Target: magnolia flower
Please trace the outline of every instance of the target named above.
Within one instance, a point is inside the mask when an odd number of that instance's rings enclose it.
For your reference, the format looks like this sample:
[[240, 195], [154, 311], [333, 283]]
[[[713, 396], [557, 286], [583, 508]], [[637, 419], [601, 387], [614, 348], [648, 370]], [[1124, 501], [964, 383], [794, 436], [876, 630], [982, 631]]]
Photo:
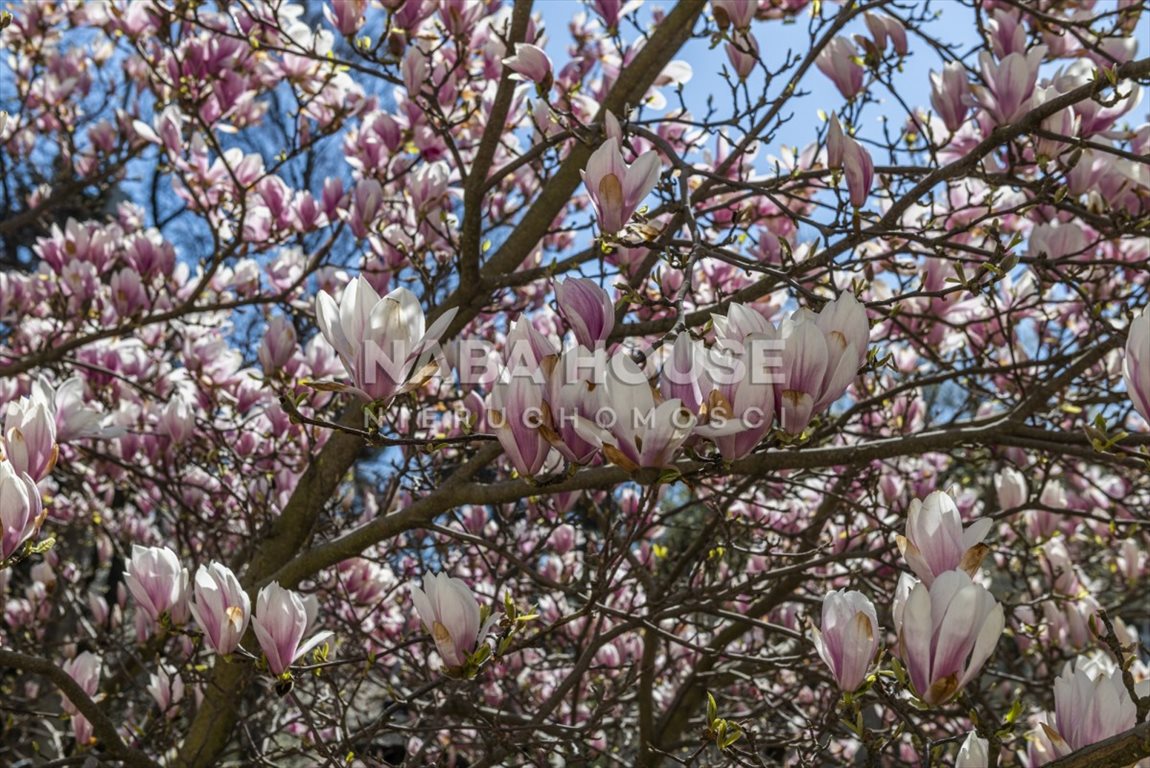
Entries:
[[777, 336], [777, 329], [759, 312], [755, 308], [737, 303], [731, 303], [726, 315], [711, 314], [716, 338], [734, 342], [740, 342], [751, 334], [758, 334], [768, 336]]
[[172, 397], [159, 414], [159, 431], [169, 436], [173, 444], [181, 444], [193, 435], [195, 428], [195, 414], [191, 405], [181, 396], [177, 395]]
[[621, 0], [591, 0], [591, 7], [603, 21], [608, 31], [616, 31], [620, 20], [625, 16], [638, 8], [642, 0], [631, 0], [625, 3]]
[[298, 344], [296, 331], [290, 319], [284, 315], [276, 315], [269, 322], [257, 354], [258, 359], [265, 372], [269, 374], [277, 372], [289, 363], [296, 351]]
[[615, 308], [609, 294], [592, 280], [585, 278], [569, 278], [555, 285], [556, 300], [559, 312], [567, 322], [575, 336], [578, 344], [593, 349], [602, 344], [609, 338], [615, 323]]
[[1123, 375], [1127, 390], [1134, 407], [1149, 424], [1150, 422], [1150, 308], [1144, 308], [1131, 324], [1126, 342]]
[[[656, 77], [644, 98], [643, 103], [653, 109], [664, 109], [668, 103], [659, 88], [665, 86], [677, 87], [685, 84], [690, 81], [693, 76], [693, 69], [688, 62], [681, 60], [673, 60], [668, 62]], [[629, 57], [624, 59], [625, 63]]]
[[104, 426], [105, 416], [89, 407], [88, 401], [84, 395], [84, 379], [74, 375], [53, 389], [46, 381], [40, 380], [32, 387], [40, 392], [42, 397], [52, 403], [52, 410], [55, 416], [56, 440], [60, 443], [65, 443], [82, 438], [110, 438], [119, 437], [127, 432], [123, 427]]
[[26, 473], [17, 471], [10, 461], [0, 457], [0, 527], [0, 563], [18, 552], [24, 543], [37, 534], [45, 514], [39, 491], [33, 479]]
[[969, 86], [965, 69], [960, 62], [953, 61], [946, 64], [941, 73], [930, 71], [931, 89], [931, 104], [948, 130], [952, 133], [958, 130], [964, 122], [969, 111]]
[[[101, 658], [89, 651], [84, 651], [63, 663], [63, 669], [84, 691], [89, 697], [94, 696], [98, 688], [102, 665]], [[65, 696], [62, 705], [67, 713], [75, 715], [78, 711], [73, 703]]]
[[1068, 753], [1069, 749], [1049, 723], [1053, 716], [1047, 713], [1045, 722], [1041, 721], [1026, 734], [1026, 747], [1025, 760], [1022, 764], [1028, 768], [1037, 768], [1051, 762]]
[[325, 4], [324, 11], [325, 16], [342, 35], [347, 36], [353, 35], [364, 23], [364, 14], [367, 4], [367, 0], [330, 0], [330, 4]]
[[146, 689], [156, 703], [159, 709], [167, 719], [172, 719], [178, 716], [185, 691], [185, 685], [181, 676], [176, 670], [169, 666], [161, 664], [155, 673], [149, 675], [149, 683]]
[[578, 419], [593, 419], [598, 410], [599, 400], [595, 393], [598, 383], [596, 373], [606, 366], [606, 353], [602, 348], [592, 351], [581, 345], [565, 349], [549, 371], [546, 392], [545, 422], [541, 428], [541, 433], [568, 461], [578, 464], [585, 464], [595, 457], [599, 444], [588, 441], [575, 427]]
[[[85, 651], [66, 661], [62, 669], [74, 680], [89, 698], [94, 697], [98, 689], [102, 666], [101, 659], [90, 651]], [[81, 745], [88, 745], [92, 738], [91, 724], [77, 709], [72, 701], [65, 696], [62, 702], [63, 709], [72, 716], [72, 725], [76, 740]]]
[[552, 70], [552, 62], [544, 51], [535, 45], [524, 43], [515, 43], [515, 55], [502, 59], [503, 65], [513, 72], [511, 79], [531, 81], [535, 83], [544, 91], [549, 89], [553, 81]]
[[418, 165], [412, 173], [406, 185], [406, 189], [410, 197], [413, 208], [422, 218], [441, 210], [450, 189], [451, 171], [447, 163], [440, 161]]
[[1027, 502], [1029, 493], [1025, 477], [1018, 470], [1007, 467], [995, 476], [994, 484], [1000, 509], [1004, 510], [1017, 508], [1022, 506]]
[[1102, 655], [1092, 659], [1079, 656], [1072, 665], [1068, 662], [1054, 684], [1055, 710], [1053, 728], [1049, 734], [1060, 757], [1133, 728], [1136, 723], [1137, 708], [1122, 680], [1122, 671]]
[[755, 36], [749, 32], [733, 36], [731, 41], [726, 44], [725, 49], [728, 59], [733, 69], [740, 80], [746, 80], [753, 71], [759, 55], [759, 47]]
[[863, 66], [857, 62], [859, 55], [854, 45], [844, 36], [836, 36], [820, 51], [816, 59], [816, 65], [822, 73], [830, 79], [845, 98], [852, 99], [862, 90], [864, 71]]
[[884, 51], [889, 41], [898, 55], [905, 56], [908, 51], [908, 41], [905, 28], [899, 20], [885, 13], [868, 12], [863, 15], [866, 25], [878, 50]]
[[696, 417], [683, 407], [678, 398], [657, 403], [654, 392], [644, 374], [626, 352], [620, 351], [609, 360], [601, 396], [602, 405], [594, 419], [576, 418], [575, 428], [587, 441], [599, 446], [605, 458], [633, 474], [641, 469], [657, 469], [669, 466], [676, 451], [691, 433], [696, 423]]
[[52, 401], [42, 389], [33, 388], [32, 395], [11, 401], [7, 405], [5, 411], [2, 448], [4, 453], [17, 472], [26, 474], [38, 482], [50, 474], [58, 458], [59, 447], [57, 443], [55, 417]]
[[388, 402], [395, 396], [419, 388], [435, 371], [435, 362], [424, 360], [455, 316], [456, 308], [444, 312], [429, 328], [425, 327], [424, 313], [415, 295], [405, 288], [398, 288], [381, 298], [365, 278], [360, 276], [346, 287], [338, 304], [327, 292], [320, 292], [317, 301], [317, 323], [323, 336], [335, 350], [354, 385], [351, 389], [369, 400]]
[[186, 597], [189, 575], [187, 569], [182, 567], [177, 554], [167, 547], [144, 547], [133, 545], [131, 557], [126, 566], [125, 582], [137, 605], [153, 622], [157, 622], [164, 613], [170, 612], [174, 620], [187, 618]]
[[992, 527], [993, 519], [981, 518], [964, 529], [959, 511], [953, 499], [948, 493], [935, 491], [922, 500], [912, 499], [907, 517], [906, 536], [897, 536], [896, 542], [912, 571], [929, 587], [940, 573], [958, 569], [974, 576], [989, 547], [981, 543]]
[[954, 768], [983, 768], [990, 764], [989, 757], [989, 741], [978, 736], [976, 732], [972, 730], [962, 743], [955, 761]]
[[697, 415], [705, 408], [714, 386], [708, 371], [707, 359], [708, 351], [701, 340], [692, 338], [688, 332], [680, 332], [676, 337], [662, 369], [659, 381], [660, 392], [665, 399], [678, 398], [686, 408]]
[[757, 0], [712, 0], [712, 12], [719, 27], [724, 30], [733, 25], [736, 30], [744, 30], [748, 29], [753, 19], [758, 6]]
[[818, 315], [805, 310], [797, 311], [784, 321], [781, 328], [782, 346], [780, 381], [776, 390], [776, 411], [782, 429], [792, 435], [801, 434], [815, 413], [829, 405], [842, 396], [866, 359], [869, 327], [864, 306], [852, 295], [845, 293], [839, 299], [829, 302]]
[[[352, 192], [350, 199], [350, 207], [347, 213], [347, 219], [349, 228], [355, 237], [361, 240], [367, 238], [372, 231], [383, 200], [383, 189], [379, 182], [374, 179], [366, 178], [359, 181]], [[408, 58], [412, 55], [418, 56], [417, 48], [412, 47]], [[408, 61], [406, 57], [404, 63]]]
[[964, 571], [948, 571], [937, 576], [932, 585], [917, 582], [902, 599], [898, 594], [893, 610], [898, 638], [897, 651], [908, 673], [913, 691], [926, 704], [936, 706], [949, 700], [976, 676], [993, 651], [1005, 625], [1003, 608], [983, 586], [976, 584]]
[[879, 628], [875, 608], [869, 599], [858, 591], [832, 591], [824, 597], [822, 609], [822, 629], [812, 628], [815, 646], [820, 656], [830, 669], [840, 688], [845, 692], [853, 692], [861, 686], [874, 659], [879, 641]]
[[317, 601], [314, 596], [301, 597], [299, 593], [282, 588], [278, 582], [273, 581], [261, 589], [257, 597], [255, 613], [252, 619], [252, 628], [268, 662], [269, 669], [275, 675], [281, 675], [298, 659], [331, 637], [333, 633], [326, 631], [320, 632], [304, 643], [300, 643], [314, 622], [317, 609]]
[[1029, 109], [1041, 64], [1047, 50], [1046, 46], [1040, 45], [1029, 50], [1026, 54], [1012, 53], [997, 63], [989, 52], [983, 51], [980, 55], [980, 71], [984, 85], [974, 86], [972, 89], [977, 100], [996, 123], [1000, 125], [1015, 121]]
[[813, 416], [815, 402], [822, 396], [822, 383], [827, 371], [828, 355], [824, 337], [813, 322], [804, 322], [804, 316], [791, 317], [783, 323], [782, 336], [784, 343], [782, 354], [781, 382], [778, 389], [777, 406], [779, 421], [783, 430], [792, 435], [801, 434]]
[[1022, 22], [1022, 14], [1009, 9], [1003, 8], [995, 8], [986, 22], [987, 36], [992, 50], [999, 60], [1015, 52], [1025, 53], [1027, 45], [1026, 27]]
[[546, 460], [551, 448], [540, 429], [544, 413], [543, 384], [535, 379], [536, 370], [527, 370], [519, 366], [506, 369], [488, 397], [486, 411], [487, 421], [516, 470], [522, 475], [530, 477], [539, 473]]
[[421, 621], [431, 634], [444, 663], [451, 669], [465, 666], [470, 656], [483, 641], [496, 618], [494, 614], [482, 623], [480, 608], [472, 592], [462, 580], [440, 573], [433, 576], [429, 574], [424, 576], [422, 590], [414, 584], [410, 585], [412, 599]]
[[857, 208], [864, 205], [873, 183], [873, 163], [868, 151], [853, 138], [845, 134], [836, 115], [832, 114], [829, 125], [827, 140], [827, 165], [832, 168], [842, 168], [847, 184], [850, 200], [853, 206]]
[[714, 442], [724, 460], [734, 461], [750, 454], [771, 428], [775, 413], [775, 382], [770, 363], [781, 346], [773, 327], [769, 334], [753, 333], [747, 335], [732, 349], [724, 349], [722, 343], [709, 357], [711, 371], [706, 374], [706, 380], [715, 383], [707, 398], [707, 424], [697, 428], [698, 432]]
[[250, 614], [250, 599], [233, 572], [224, 565], [214, 561], [207, 566], [201, 565], [195, 575], [193, 587], [193, 598], [189, 606], [190, 611], [196, 622], [205, 635], [206, 642], [217, 654], [224, 655], [232, 653], [239, 644], [248, 625]]
[[1047, 577], [1051, 588], [1055, 593], [1067, 596], [1080, 597], [1084, 594], [1083, 585], [1072, 557], [1062, 538], [1051, 538], [1044, 542], [1041, 548], [1043, 569]]
[[643, 200], [656, 184], [661, 168], [659, 157], [653, 150], [649, 150], [638, 157], [632, 165], [627, 166], [616, 138], [610, 137], [591, 155], [586, 168], [581, 174], [594, 206], [600, 227], [605, 234], [612, 235], [624, 228]]
[[825, 304], [815, 319], [815, 326], [823, 333], [827, 348], [828, 364], [822, 387], [822, 393], [815, 405], [816, 410], [824, 409], [842, 396], [867, 360], [870, 326], [865, 307], [852, 293], [846, 292]]
[[864, 205], [872, 187], [874, 174], [873, 162], [869, 153], [860, 143], [850, 137], [845, 137], [842, 161], [844, 174], [846, 180], [850, 202], [856, 208], [860, 208]]
[[547, 358], [557, 356], [559, 351], [553, 341], [547, 336], [540, 332], [528, 318], [522, 316], [513, 322], [507, 335], [506, 344], [508, 365], [529, 365], [533, 367], [540, 367]]
[[[1045, 118], [1040, 125], [1040, 130], [1054, 136], [1033, 136], [1034, 152], [1041, 167], [1051, 159], [1057, 158], [1072, 148], [1071, 144], [1053, 137], [1066, 137], [1081, 136], [1081, 117], [1073, 108], [1067, 107]], [[1035, 89], [1034, 106], [1036, 107], [1060, 96], [1058, 89], [1053, 87], [1039, 88]], [[1074, 232], [1078, 233], [1082, 243], [1077, 250], [1081, 249], [1085, 244], [1085, 237], [1080, 228], [1074, 227]], [[1034, 231], [1033, 229], [1029, 240], [1033, 243]], [[1065, 236], [1069, 233], [1064, 231], [1061, 235]], [[1052, 258], [1058, 258], [1051, 253]]]
[[[1114, 100], [1107, 99], [1100, 101], [1085, 99], [1075, 103], [1072, 110], [1078, 120], [1078, 132], [1070, 135], [1088, 137], [1111, 129], [1116, 121], [1140, 103], [1142, 96], [1141, 89], [1131, 89]], [[1047, 99], [1066, 93], [1093, 81], [1099, 65], [1084, 58], [1075, 61], [1065, 68], [1058, 71], [1052, 79], [1052, 87], [1047, 93]], [[1134, 163], [1135, 167], [1145, 168], [1145, 163]], [[1112, 64], [1107, 61], [1101, 65], [1108, 69]], [[1135, 37], [1131, 37], [1129, 41], [1134, 42]]]
[[827, 146], [827, 167], [834, 169], [842, 167], [845, 149], [845, 143], [846, 135], [836, 114], [832, 113], [828, 123]]
[[1053, 222], [1038, 225], [1033, 228], [1029, 236], [1027, 253], [1030, 258], [1037, 259], [1043, 256], [1051, 260], [1058, 260], [1070, 256], [1080, 256], [1087, 248], [1087, 239], [1080, 226], [1063, 224]]

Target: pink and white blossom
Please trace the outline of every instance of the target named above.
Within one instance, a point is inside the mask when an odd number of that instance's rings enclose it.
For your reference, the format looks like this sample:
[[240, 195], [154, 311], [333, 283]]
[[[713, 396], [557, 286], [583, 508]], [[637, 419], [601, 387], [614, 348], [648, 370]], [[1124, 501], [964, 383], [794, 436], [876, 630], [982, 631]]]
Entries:
[[964, 571], [948, 571], [937, 576], [930, 587], [920, 581], [909, 589], [904, 602], [895, 604], [895, 619], [898, 638], [897, 653], [908, 673], [913, 691], [926, 704], [936, 706], [948, 701], [977, 676], [995, 648], [1005, 626], [1003, 608], [983, 586], [974, 583]]
[[[84, 651], [64, 663], [63, 669], [79, 686], [90, 700], [98, 691], [102, 669], [102, 659], [91, 651]], [[75, 704], [65, 695], [62, 704], [64, 711], [71, 715], [73, 732], [78, 743], [86, 746], [92, 741], [93, 733], [91, 724], [84, 715], [80, 714]]]
[[906, 535], [897, 537], [898, 547], [915, 575], [929, 587], [940, 574], [953, 570], [962, 570], [971, 576], [975, 575], [988, 548], [983, 542], [993, 526], [993, 519], [981, 518], [964, 527], [958, 508], [950, 494], [936, 490], [923, 500], [913, 499], [907, 514]]
[[830, 79], [845, 99], [853, 99], [863, 88], [864, 68], [859, 62], [859, 53], [848, 38], [841, 36], [836, 36], [820, 51], [816, 59], [816, 65], [820, 71]]
[[198, 568], [193, 581], [189, 610], [204, 635], [205, 642], [216, 654], [230, 655], [238, 646], [248, 626], [251, 606], [250, 599], [232, 570], [215, 561]]
[[575, 336], [578, 344], [593, 350], [607, 341], [615, 324], [615, 306], [608, 293], [592, 280], [585, 278], [569, 278], [555, 285], [556, 302], [560, 313], [567, 322]]
[[37, 534], [45, 515], [39, 490], [31, 477], [26, 473], [18, 472], [9, 460], [0, 458], [0, 550], [0, 563], [19, 553], [24, 544]]
[[1147, 423], [1150, 423], [1150, 310], [1144, 308], [1130, 324], [1125, 347], [1125, 356], [1123, 366], [1123, 376], [1130, 399], [1134, 407]]
[[188, 618], [187, 595], [189, 576], [187, 569], [182, 566], [178, 557], [169, 547], [143, 547], [133, 544], [131, 556], [126, 566], [125, 581], [139, 609], [153, 622], [158, 622], [163, 614], [168, 614], [177, 623], [182, 623]]
[[1106, 658], [1099, 656], [1090, 658], [1080, 656], [1072, 663], [1068, 661], [1054, 683], [1055, 711], [1051, 735], [1055, 751], [1061, 756], [1086, 747], [1133, 728], [1136, 722], [1137, 709], [1123, 681], [1122, 671]]
[[625, 161], [617, 140], [613, 136], [602, 143], [592, 154], [581, 174], [594, 206], [600, 228], [604, 234], [614, 235], [625, 227], [642, 202], [655, 186], [661, 169], [661, 164], [657, 153], [651, 149], [645, 152], [629, 165]]
[[314, 626], [318, 604], [314, 596], [303, 596], [296, 592], [282, 587], [274, 581], [260, 589], [251, 623], [254, 633], [267, 661], [270, 671], [275, 675], [282, 675], [299, 659], [331, 637], [333, 633], [326, 631], [317, 633], [307, 640], [303, 639]]
[[428, 328], [423, 310], [414, 294], [406, 288], [397, 288], [382, 298], [362, 275], [348, 284], [338, 303], [329, 293], [321, 292], [317, 297], [316, 320], [324, 337], [335, 350], [353, 383], [351, 389], [371, 401], [388, 402], [397, 395], [421, 386], [436, 369], [430, 354], [456, 314], [455, 307], [444, 313]]
[[544, 90], [548, 90], [553, 79], [551, 60], [543, 50], [537, 46], [526, 43], [516, 43], [514, 55], [503, 59], [502, 62], [506, 68], [512, 71], [512, 78], [529, 81], [534, 83]]
[[466, 665], [470, 656], [484, 640], [496, 617], [493, 613], [486, 621], [482, 620], [480, 607], [471, 590], [462, 580], [441, 572], [434, 575], [428, 574], [423, 577], [422, 588], [412, 583], [409, 588], [419, 619], [431, 634], [437, 649], [447, 667], [458, 668]]
[[812, 628], [816, 649], [830, 670], [841, 690], [848, 692], [856, 691], [862, 684], [874, 661], [880, 640], [880, 632], [875, 608], [869, 599], [860, 592], [831, 590], [823, 599], [821, 628]]

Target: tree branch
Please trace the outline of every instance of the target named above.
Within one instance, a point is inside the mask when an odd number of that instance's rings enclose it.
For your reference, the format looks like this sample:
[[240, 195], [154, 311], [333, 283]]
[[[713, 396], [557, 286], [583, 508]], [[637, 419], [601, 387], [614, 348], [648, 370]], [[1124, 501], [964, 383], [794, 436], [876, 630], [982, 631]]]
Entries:
[[[481, 249], [484, 193], [492, 161], [499, 143], [504, 134], [504, 128], [516, 86], [516, 81], [512, 80], [510, 70], [504, 68], [498, 86], [492, 109], [464, 185], [460, 249], [460, 280], [463, 285], [478, 284]], [[531, 16], [532, 0], [516, 0], [512, 9], [510, 29], [507, 40], [508, 54], [513, 53], [514, 44], [524, 40]]]
[[1046, 768], [1122, 768], [1133, 765], [1140, 760], [1150, 756], [1150, 722], [1144, 722], [1131, 729], [1102, 741], [1079, 750], [1046, 764]]
[[[482, 280], [471, 283], [463, 282], [443, 304], [440, 312], [456, 305], [460, 308], [447, 333], [449, 337], [456, 334], [480, 313], [489, 300], [487, 281], [518, 268], [548, 231], [554, 220], [569, 202], [581, 179], [580, 174], [591, 154], [593, 147], [577, 141], [554, 175], [544, 181], [538, 195], [508, 237], [483, 268]], [[691, 35], [695, 21], [706, 5], [705, 0], [680, 0], [655, 31], [632, 61], [623, 69], [601, 107], [598, 118], [607, 112], [624, 113], [628, 107], [637, 104], [675, 54]]]

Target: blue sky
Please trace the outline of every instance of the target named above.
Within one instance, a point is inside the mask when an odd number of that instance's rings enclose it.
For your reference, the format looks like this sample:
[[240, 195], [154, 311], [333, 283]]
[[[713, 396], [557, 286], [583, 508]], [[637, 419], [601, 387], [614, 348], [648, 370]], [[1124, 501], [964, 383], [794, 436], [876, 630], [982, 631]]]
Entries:
[[[802, 80], [801, 87], [810, 94], [790, 101], [794, 119], [779, 131], [778, 144], [793, 146], [810, 143], [820, 122], [819, 108], [827, 112], [843, 106], [844, 99], [829, 79], [813, 67]], [[729, 63], [722, 44], [711, 50], [708, 39], [689, 41], [676, 57], [692, 65], [693, 79], [684, 89], [685, 101], [694, 114], [703, 114], [708, 96], [715, 96], [717, 106], [724, 106], [719, 99], [730, 92], [720, 73]], [[766, 65], [776, 68], [783, 63], [788, 53], [804, 55], [809, 40], [807, 32], [808, 13], [804, 10], [794, 22], [755, 22], [752, 27]], [[929, 70], [942, 68], [942, 60], [935, 51], [911, 36], [910, 53], [895, 84], [910, 106], [928, 106], [930, 89]], [[571, 38], [567, 23], [579, 12], [591, 13], [581, 0], [543, 0], [534, 6], [542, 15], [548, 34], [547, 50], [558, 68], [569, 58], [567, 51]], [[979, 41], [972, 11], [956, 2], [934, 2], [939, 17], [926, 27], [931, 33], [960, 46], [960, 56], [976, 47]], [[864, 132], [879, 125], [880, 113], [872, 108], [867, 114], [860, 129]], [[865, 25], [860, 20], [846, 26], [843, 35], [867, 34]], [[823, 2], [823, 14], [828, 17], [838, 11], [839, 5]], [[751, 79], [752, 92], [762, 84], [762, 72], [756, 72]], [[902, 108], [891, 102], [891, 116], [901, 122]], [[649, 9], [660, 5], [648, 2], [640, 11], [641, 17], [649, 19]], [[633, 40], [636, 32], [624, 26], [624, 39]], [[771, 146], [766, 154], [775, 154], [779, 147]], [[668, 10], [673, 4], [664, 2], [661, 7]]]

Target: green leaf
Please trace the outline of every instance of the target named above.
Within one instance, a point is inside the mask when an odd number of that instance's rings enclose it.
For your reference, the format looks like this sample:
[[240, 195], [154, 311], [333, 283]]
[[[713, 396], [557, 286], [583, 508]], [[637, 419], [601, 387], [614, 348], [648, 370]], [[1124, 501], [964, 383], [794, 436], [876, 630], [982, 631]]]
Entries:
[[740, 739], [744, 735], [741, 727], [733, 723], [729, 723], [729, 733], [720, 741], [719, 746], [723, 750], [727, 749]]
[[483, 644], [471, 655], [470, 662], [476, 666], [478, 666], [485, 662], [491, 655], [491, 648], [488, 644]]
[[37, 543], [29, 545], [28, 551], [28, 555], [45, 553], [53, 548], [56, 542], [55, 536], [50, 536]]
[[1021, 698], [1016, 698], [1011, 707], [1004, 717], [1004, 724], [1009, 725], [1013, 724], [1023, 712], [1023, 707]]

